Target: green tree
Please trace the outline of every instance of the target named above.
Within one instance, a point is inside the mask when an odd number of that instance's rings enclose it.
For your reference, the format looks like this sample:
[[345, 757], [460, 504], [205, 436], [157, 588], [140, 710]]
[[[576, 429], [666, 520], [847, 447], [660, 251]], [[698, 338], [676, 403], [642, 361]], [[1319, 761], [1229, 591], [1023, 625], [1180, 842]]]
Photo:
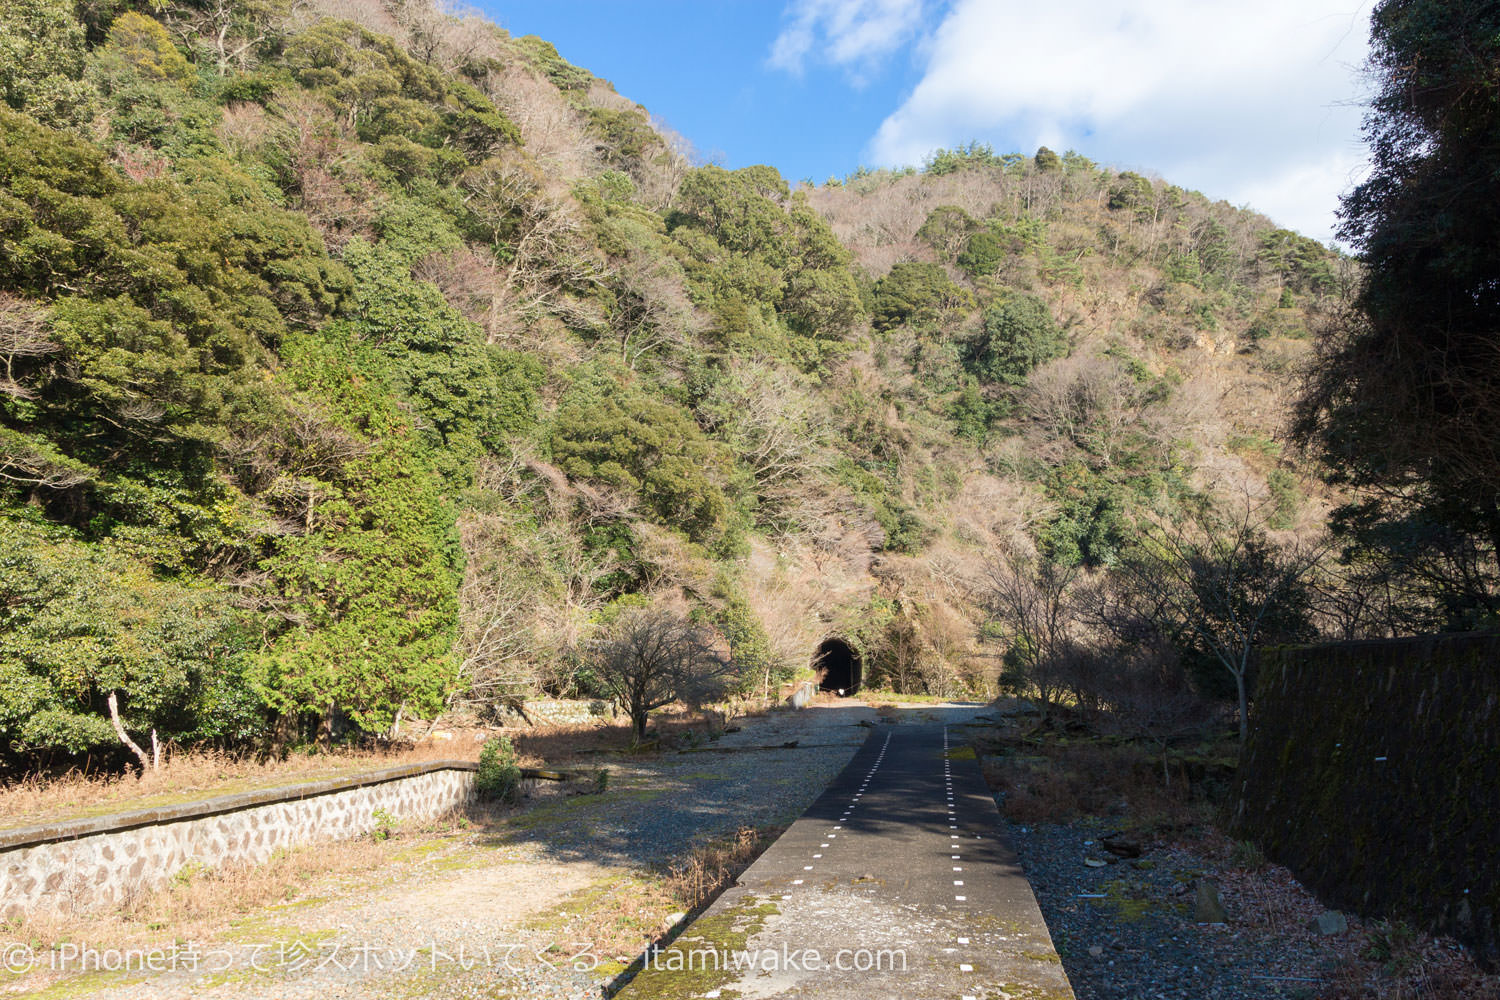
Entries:
[[957, 264], [971, 276], [976, 279], [994, 274], [1007, 255], [1008, 249], [1007, 242], [990, 230], [982, 230], [970, 236], [963, 251], [957, 258]]
[[917, 237], [947, 258], [952, 258], [967, 242], [970, 235], [979, 228], [979, 224], [961, 207], [949, 205], [940, 205], [931, 212], [917, 233]]
[[966, 368], [983, 381], [1013, 386], [1023, 384], [1036, 366], [1067, 354], [1068, 339], [1057, 325], [1045, 303], [1034, 296], [1018, 295], [986, 310], [981, 331], [970, 344], [964, 360]]
[[81, 129], [93, 115], [99, 94], [83, 79], [86, 59], [85, 30], [73, 13], [72, 4], [59, 0], [16, 0], [0, 5], [0, 100], [15, 110], [26, 112], [44, 124], [61, 128]]
[[945, 312], [972, 304], [972, 297], [963, 289], [954, 284], [940, 265], [928, 262], [898, 262], [876, 285], [873, 302], [874, 324], [878, 330], [890, 330], [907, 323], [923, 324], [937, 321]]
[[140, 737], [156, 729], [162, 739], [244, 738], [258, 728], [262, 706], [243, 679], [245, 629], [226, 594], [213, 586], [161, 579], [112, 548], [86, 545], [62, 529], [38, 525], [24, 515], [5, 517], [0, 535], [0, 742], [9, 752], [81, 754], [120, 747], [105, 710], [108, 697], [114, 694], [126, 727]]
[[696, 542], [720, 542], [731, 527], [733, 511], [722, 485], [729, 477], [730, 465], [726, 455], [703, 433], [685, 410], [605, 375], [584, 374], [559, 404], [550, 444], [560, 467], [570, 476], [598, 482], [638, 495], [663, 524], [682, 530]]
[[680, 252], [697, 300], [715, 314], [724, 340], [733, 346], [785, 357], [811, 369], [837, 348], [864, 313], [850, 264], [851, 257], [821, 216], [808, 206], [804, 196], [791, 197], [787, 184], [774, 169], [763, 165], [728, 171], [714, 165], [690, 172], [680, 186], [673, 211], [666, 216], [667, 228]]
[[328, 334], [296, 338], [289, 346], [289, 374], [300, 391], [326, 401], [346, 430], [365, 444], [358, 454], [324, 479], [302, 484], [307, 495], [298, 530], [280, 536], [261, 567], [273, 577], [276, 600], [266, 618], [266, 646], [254, 657], [252, 677], [260, 694], [276, 712], [289, 716], [314, 715], [324, 720], [324, 732], [340, 712], [369, 732], [388, 728], [399, 712], [422, 717], [438, 711], [457, 685], [458, 665], [454, 652], [461, 562], [452, 509], [402, 406], [365, 373], [379, 365], [372, 346], [353, 339], [338, 340], [338, 328]]
[[501, 388], [495, 365], [501, 358], [488, 350], [479, 327], [462, 317], [431, 283], [414, 281], [400, 259], [357, 238], [345, 249], [344, 258], [355, 279], [352, 307], [348, 313], [355, 336], [377, 347], [387, 360], [381, 373], [424, 419], [434, 456], [449, 477], [459, 482], [466, 480], [475, 458], [498, 444]]

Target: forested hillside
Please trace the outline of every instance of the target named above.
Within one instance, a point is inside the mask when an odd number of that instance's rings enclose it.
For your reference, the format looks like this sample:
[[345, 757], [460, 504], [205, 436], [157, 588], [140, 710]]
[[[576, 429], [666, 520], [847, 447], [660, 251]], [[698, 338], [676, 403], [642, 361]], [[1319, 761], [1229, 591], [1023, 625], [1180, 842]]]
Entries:
[[870, 682], [906, 691], [995, 693], [1002, 658], [1014, 683], [1072, 685], [1082, 701], [1132, 684], [1218, 697], [1234, 690], [1219, 649], [1187, 616], [1144, 616], [1148, 552], [1170, 551], [1172, 524], [1238, 525], [1232, 601], [1272, 587], [1279, 601], [1255, 642], [1370, 629], [1333, 575], [1298, 573], [1281, 589], [1278, 566], [1322, 525], [1328, 498], [1277, 442], [1310, 332], [1334, 313], [1349, 262], [1255, 213], [1069, 153], [999, 154], [980, 146], [935, 152], [924, 168], [793, 187], [773, 168], [702, 165], [683, 141], [545, 41], [437, 12], [424, 0], [13, 1], [0, 14], [0, 750], [13, 765], [120, 752], [109, 699], [130, 734], [248, 746], [391, 732], [463, 700], [484, 707], [546, 693], [597, 694], [590, 640], [629, 607], [679, 607], [732, 653], [739, 690], [763, 693], [805, 668], [822, 637], [844, 635], [864, 653]]

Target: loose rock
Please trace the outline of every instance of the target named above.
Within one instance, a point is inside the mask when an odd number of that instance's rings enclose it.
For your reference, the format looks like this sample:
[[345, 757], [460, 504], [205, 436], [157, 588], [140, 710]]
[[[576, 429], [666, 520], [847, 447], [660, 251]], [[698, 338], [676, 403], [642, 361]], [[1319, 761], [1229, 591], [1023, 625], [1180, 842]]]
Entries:
[[1316, 931], [1324, 936], [1328, 936], [1346, 933], [1348, 929], [1347, 917], [1339, 911], [1328, 911], [1319, 915], [1313, 922], [1313, 926]]
[[1194, 912], [1195, 923], [1220, 924], [1227, 922], [1227, 916], [1218, 888], [1211, 882], [1205, 879], [1197, 882]]

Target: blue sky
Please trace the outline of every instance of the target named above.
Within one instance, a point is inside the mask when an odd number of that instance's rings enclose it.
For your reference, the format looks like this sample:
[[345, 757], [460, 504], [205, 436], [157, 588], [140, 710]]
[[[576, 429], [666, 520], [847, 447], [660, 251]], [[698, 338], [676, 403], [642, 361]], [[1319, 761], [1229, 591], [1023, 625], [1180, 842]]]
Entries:
[[842, 176], [859, 165], [918, 164], [931, 149], [978, 139], [1001, 151], [1073, 148], [1105, 164], [1152, 173], [1236, 205], [1248, 204], [1283, 224], [1323, 240], [1331, 236], [1338, 194], [1358, 178], [1365, 157], [1358, 135], [1369, 0], [1001, 0], [482, 0], [481, 9], [514, 34], [535, 34], [554, 42], [564, 57], [609, 80], [691, 141], [701, 153], [733, 167], [770, 162], [792, 181]]

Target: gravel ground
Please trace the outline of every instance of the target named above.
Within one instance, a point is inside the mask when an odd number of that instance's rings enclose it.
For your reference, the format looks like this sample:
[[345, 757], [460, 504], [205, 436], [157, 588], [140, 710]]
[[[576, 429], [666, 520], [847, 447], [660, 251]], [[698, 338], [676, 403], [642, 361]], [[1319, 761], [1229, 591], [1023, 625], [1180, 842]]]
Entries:
[[[741, 730], [701, 744], [692, 752], [600, 759], [610, 775], [604, 794], [572, 794], [543, 782], [532, 800], [505, 822], [469, 832], [394, 840], [388, 865], [371, 876], [333, 876], [307, 888], [302, 898], [227, 924], [197, 945], [199, 965], [152, 974], [96, 972], [38, 981], [0, 979], [0, 995], [32, 995], [38, 985], [48, 994], [130, 1000], [352, 1000], [367, 997], [509, 997], [550, 1000], [598, 997], [607, 969], [573, 968], [570, 936], [577, 913], [619, 899], [699, 843], [746, 827], [785, 824], [798, 817], [867, 738], [874, 711], [853, 700], [741, 721]], [[972, 709], [923, 709], [910, 712], [914, 719], [941, 711], [963, 715]]]
[[[1174, 846], [1148, 846], [1139, 861], [1117, 860], [1099, 846], [1099, 839], [1113, 831], [1100, 820], [1088, 819], [1065, 825], [1007, 823], [1007, 832], [1036, 895], [1078, 1000], [1281, 1000], [1316, 996], [1317, 986], [1354, 944], [1360, 925], [1351, 917], [1347, 933], [1323, 938], [1306, 925], [1324, 910], [1284, 870], [1271, 865], [1254, 871], [1236, 871], [1209, 854]], [[1194, 923], [1195, 885], [1205, 877], [1219, 888], [1229, 917], [1226, 924]], [[1085, 860], [1106, 861], [1102, 867], [1091, 867]]]
[[[846, 764], [870, 732], [857, 722], [876, 717], [870, 709], [857, 705], [819, 706], [808, 711], [777, 713], [743, 722], [739, 731], [704, 741], [687, 752], [668, 751], [657, 756], [608, 758], [610, 795], [575, 796], [542, 803], [519, 818], [500, 839], [508, 844], [534, 844], [546, 856], [561, 861], [585, 861], [652, 866], [681, 855], [696, 843], [743, 828], [790, 823]], [[774, 746], [793, 741], [800, 745], [796, 749], [748, 750], [737, 748]]]

